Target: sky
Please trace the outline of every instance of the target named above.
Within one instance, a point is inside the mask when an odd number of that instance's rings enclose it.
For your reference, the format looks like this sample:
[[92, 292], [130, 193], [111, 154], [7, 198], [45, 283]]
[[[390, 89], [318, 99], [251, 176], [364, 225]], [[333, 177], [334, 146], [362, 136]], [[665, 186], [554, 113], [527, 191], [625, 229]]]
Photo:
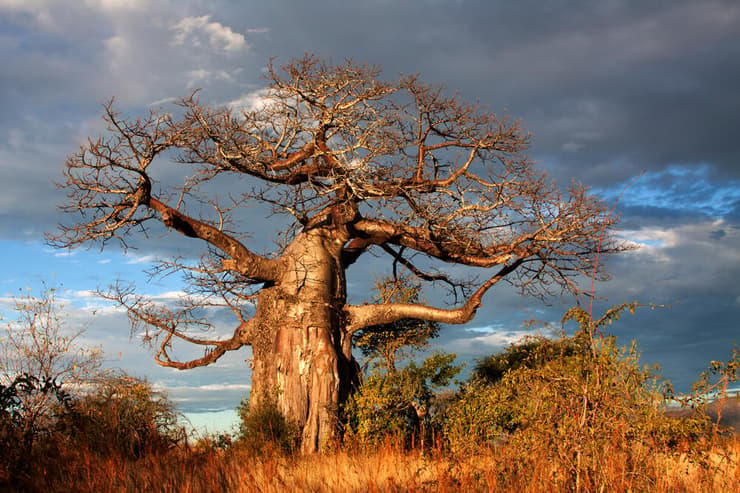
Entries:
[[[339, 64], [347, 59], [381, 66], [386, 77], [418, 73], [424, 83], [445, 85], [449, 93], [519, 119], [532, 135], [531, 158], [564, 187], [577, 179], [614, 205], [621, 218], [619, 236], [642, 247], [607, 260], [612, 280], [596, 285], [596, 312], [624, 300], [671, 306], [624, 317], [610, 329], [625, 345], [635, 338], [644, 364], [661, 364], [663, 376], [685, 391], [711, 360], [726, 360], [740, 336], [740, 99], [740, 4], [734, 0], [605, 1], [374, 0], [354, 1], [52, 0], [0, 0], [0, 312], [6, 320], [14, 317], [7, 304], [13, 294], [37, 293], [43, 283], [58, 287], [69, 327], [86, 327], [85, 342], [104, 347], [107, 364], [149, 379], [196, 422], [223, 429], [233, 421], [233, 409], [249, 391], [248, 349], [230, 353], [213, 366], [182, 372], [155, 366], [151, 353], [130, 332], [125, 313], [92, 294], [117, 279], [136, 282], [142, 292], [164, 302], [175, 300], [182, 289], [175, 278], [148, 282], [144, 272], [156, 257], [193, 252], [170, 237], [155, 236], [124, 255], [119, 249], [55, 250], [44, 243], [44, 236], [65, 219], [58, 210], [65, 196], [56, 186], [66, 157], [104, 129], [101, 104], [115, 96], [117, 108], [128, 115], [142, 115], [200, 87], [202, 100], [216, 106], [253, 97], [265, 86], [264, 70], [272, 57], [279, 64], [309, 52]], [[546, 329], [522, 325], [530, 318], [556, 324], [574, 299], [554, 298], [544, 303], [496, 286], [487, 294], [475, 320], [463, 326], [445, 327], [433, 347], [458, 354], [465, 362], [498, 351], [525, 334]], [[350, 274], [350, 298], [361, 301], [370, 293], [365, 280], [383, 268], [367, 262]], [[217, 319], [217, 331], [231, 332], [228, 319]], [[256, 207], [250, 214], [276, 228]]]

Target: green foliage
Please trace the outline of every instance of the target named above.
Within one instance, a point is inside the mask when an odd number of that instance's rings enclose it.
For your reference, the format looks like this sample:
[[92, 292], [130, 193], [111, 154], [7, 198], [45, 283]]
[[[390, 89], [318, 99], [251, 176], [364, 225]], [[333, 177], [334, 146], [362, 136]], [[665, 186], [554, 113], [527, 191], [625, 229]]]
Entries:
[[149, 383], [144, 380], [124, 375], [118, 375], [107, 378], [98, 384], [94, 392], [83, 396], [76, 402], [74, 408], [65, 414], [60, 422], [60, 429], [76, 445], [99, 454], [114, 454], [121, 457], [136, 458], [147, 454], [166, 450], [185, 439], [185, 431], [177, 424], [178, 416], [173, 403], [164, 396], [154, 392]]
[[446, 434], [455, 450], [473, 450], [505, 441], [524, 468], [528, 451], [539, 450], [565, 469], [585, 474], [596, 474], [598, 462], [617, 443], [628, 456], [637, 444], [654, 449], [670, 448], [686, 443], [706, 431], [706, 421], [699, 416], [689, 420], [667, 417], [664, 412], [665, 399], [654, 368], [641, 368], [636, 348], [625, 349], [617, 347], [614, 337], [602, 335], [601, 330], [618, 318], [622, 311], [634, 309], [635, 304], [624, 304], [611, 309], [601, 318], [594, 320], [581, 308], [569, 309], [562, 321], [576, 320], [580, 329], [573, 338], [561, 337], [559, 341], [529, 340], [520, 347], [512, 346], [504, 354], [486, 361], [493, 361], [499, 380], [487, 380], [482, 373], [461, 391], [459, 400], [448, 410]]
[[[366, 359], [365, 369], [369, 371], [361, 385], [345, 405], [346, 420], [345, 437], [365, 443], [374, 443], [391, 435], [407, 444], [417, 437], [423, 443], [434, 430], [440, 428], [445, 400], [437, 398], [438, 392], [449, 384], [462, 367], [453, 364], [456, 355], [452, 354], [435, 353], [420, 364], [411, 358], [401, 370], [396, 366], [400, 356], [410, 356], [413, 352], [427, 347], [429, 339], [435, 337], [439, 330], [439, 324], [422, 320], [406, 319], [394, 323], [365, 328], [354, 337], [354, 344], [361, 349]], [[411, 277], [400, 276], [379, 279], [374, 283], [377, 293], [376, 300], [381, 303], [418, 303], [422, 301], [422, 289], [419, 281]]]
[[438, 405], [437, 393], [449, 384], [462, 367], [453, 363], [456, 355], [452, 354], [435, 353], [420, 364], [410, 361], [403, 369], [385, 373], [376, 368], [366, 379], [349, 401], [346, 407], [347, 419], [347, 437], [371, 443], [381, 440], [388, 435], [394, 435], [407, 443], [414, 437], [419, 437], [423, 441], [439, 424], [441, 419]]
[[[369, 362], [382, 362], [389, 373], [395, 370], [398, 353], [406, 348], [412, 351], [425, 348], [429, 339], [437, 336], [439, 329], [439, 324], [423, 320], [405, 319], [394, 323], [368, 327], [357, 333], [353, 338], [353, 344], [360, 349]], [[375, 288], [377, 292], [376, 303], [392, 303], [415, 304], [422, 301], [422, 286], [415, 278], [401, 276], [381, 278], [375, 281]]]
[[238, 443], [255, 452], [263, 452], [269, 450], [275, 450], [287, 453], [295, 451], [299, 445], [301, 436], [300, 427], [295, 423], [290, 422], [278, 408], [276, 392], [269, 392], [258, 399], [256, 403], [250, 404], [249, 398], [243, 399], [237, 408], [240, 421]]
[[521, 368], [528, 368], [532, 369], [540, 367], [549, 361], [579, 354], [584, 354], [591, 351], [589, 343], [585, 338], [583, 332], [579, 332], [575, 337], [562, 337], [556, 340], [549, 339], [541, 335], [527, 336], [521, 341], [511, 345], [502, 352], [478, 359], [471, 376], [481, 383], [492, 384], [501, 380], [507, 372], [517, 370]]
[[736, 346], [732, 349], [730, 358], [727, 362], [719, 361], [711, 361], [709, 367], [705, 371], [701, 373], [699, 379], [692, 384], [692, 391], [690, 395], [677, 396], [673, 396], [684, 405], [694, 409], [706, 407], [711, 401], [717, 399], [726, 399], [728, 396], [728, 385], [737, 381], [740, 367], [740, 350]]

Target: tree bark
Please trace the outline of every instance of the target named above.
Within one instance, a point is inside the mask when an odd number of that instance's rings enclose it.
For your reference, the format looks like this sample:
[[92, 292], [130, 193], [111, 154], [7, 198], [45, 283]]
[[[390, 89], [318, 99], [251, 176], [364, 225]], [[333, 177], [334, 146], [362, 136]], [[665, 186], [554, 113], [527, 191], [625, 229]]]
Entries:
[[287, 420], [296, 424], [302, 431], [301, 449], [303, 453], [317, 451], [335, 437], [337, 430], [337, 411], [358, 381], [358, 367], [351, 354], [351, 337], [343, 329], [342, 312], [346, 299], [346, 285], [341, 260], [341, 249], [345, 240], [337, 229], [318, 228], [299, 234], [280, 258], [284, 263], [281, 276], [275, 284], [263, 289], [258, 297], [255, 331], [250, 337], [253, 350], [251, 404], [256, 406], [263, 396], [273, 392], [279, 410]]

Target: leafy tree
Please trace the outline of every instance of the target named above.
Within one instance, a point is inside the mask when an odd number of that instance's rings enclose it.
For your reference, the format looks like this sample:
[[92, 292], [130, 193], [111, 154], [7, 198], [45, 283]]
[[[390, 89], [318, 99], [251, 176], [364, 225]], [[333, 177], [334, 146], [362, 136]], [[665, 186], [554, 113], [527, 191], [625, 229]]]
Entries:
[[[410, 319], [459, 325], [472, 319], [488, 290], [504, 279], [526, 294], [543, 295], [554, 289], [576, 290], [574, 277], [593, 272], [595, 256], [622, 249], [607, 233], [616, 221], [601, 202], [576, 182], [562, 192], [525, 155], [530, 139], [518, 123], [444, 94], [441, 88], [424, 85], [413, 75], [390, 81], [381, 79], [379, 68], [348, 62], [332, 66], [309, 54], [278, 69], [270, 65], [267, 71], [268, 86], [249, 107], [210, 107], [201, 103], [196, 93], [179, 101], [177, 108], [131, 119], [122, 116], [111, 102], [104, 106], [108, 132], [92, 139], [66, 161], [64, 187], [69, 195], [63, 210], [76, 215], [78, 222], [63, 226], [49, 241], [60, 247], [116, 241], [125, 247], [138, 232], [146, 240], [157, 240], [158, 224], [208, 246], [201, 260], [164, 259], [158, 273], [182, 272], [191, 296], [173, 308], [136, 294], [135, 287], [118, 284], [106, 294], [128, 309], [134, 328], [144, 327], [148, 340], [159, 345], [155, 359], [162, 365], [183, 369], [210, 364], [226, 353], [246, 345], [252, 346], [252, 399], [278, 388], [278, 410], [302, 429], [302, 450], [312, 452], [335, 433], [336, 414], [357, 382], [359, 369], [352, 359], [352, 336], [364, 328]], [[347, 291], [346, 270], [371, 251], [387, 258], [389, 264], [404, 267], [420, 280], [449, 288], [456, 306], [442, 307], [412, 302], [350, 303]], [[261, 202], [288, 219], [277, 250], [260, 254], [258, 243], [247, 242], [253, 221], [239, 212]], [[213, 328], [202, 307], [224, 306], [233, 312], [236, 328], [229, 338], [197, 337], [194, 329]], [[206, 350], [202, 356], [185, 361], [177, 359], [176, 341], [198, 344]], [[456, 279], [444, 265], [480, 268], [481, 279]], [[179, 184], [172, 175], [183, 170]]]
[[[388, 324], [369, 326], [356, 333], [353, 340], [355, 346], [359, 348], [369, 364], [373, 362], [378, 362], [384, 365], [386, 372], [390, 374], [396, 371], [396, 361], [399, 353], [405, 349], [413, 351], [427, 347], [428, 340], [437, 336], [439, 329], [439, 324], [432, 321], [413, 319], [403, 319]], [[385, 277], [375, 281], [375, 288], [378, 294], [374, 302], [383, 304], [392, 303], [417, 304], [421, 302], [421, 283], [412, 277], [402, 276], [398, 277]]]
[[438, 392], [450, 384], [462, 367], [453, 363], [456, 355], [452, 354], [435, 353], [419, 364], [412, 360], [403, 368], [385, 373], [376, 368], [365, 380], [356, 393], [350, 398], [347, 408], [349, 436], [364, 442], [373, 442], [392, 434], [406, 441], [414, 437], [420, 438], [423, 446], [435, 417], [432, 412]]
[[[361, 349], [366, 361], [364, 367], [369, 370], [357, 391], [350, 399], [346, 407], [347, 430], [350, 436], [363, 442], [373, 442], [392, 435], [407, 441], [415, 436], [425, 440], [428, 426], [435, 419], [431, 412], [437, 392], [448, 384], [461, 368], [453, 364], [455, 354], [436, 353], [419, 364], [411, 358], [403, 368], [396, 367], [401, 356], [412, 357], [414, 353], [428, 347], [428, 340], [436, 336], [439, 330], [439, 324], [425, 320], [403, 319], [391, 323], [367, 327], [355, 335], [354, 344]], [[412, 277], [397, 274], [375, 280], [376, 303], [421, 303], [421, 282]]]

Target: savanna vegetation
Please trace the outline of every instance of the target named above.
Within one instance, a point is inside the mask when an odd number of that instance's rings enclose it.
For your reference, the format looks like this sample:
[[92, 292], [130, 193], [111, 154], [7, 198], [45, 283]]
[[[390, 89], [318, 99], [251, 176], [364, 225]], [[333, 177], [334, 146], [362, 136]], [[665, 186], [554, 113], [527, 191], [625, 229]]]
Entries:
[[[24, 491], [628, 491], [735, 491], [740, 485], [739, 444], [732, 430], [718, 422], [717, 406], [737, 408], [726, 388], [735, 381], [740, 358], [736, 350], [727, 362], [712, 362], [689, 395], [676, 395], [653, 369], [641, 366], [635, 348], [620, 348], [605, 329], [625, 312], [639, 308], [633, 303], [613, 307], [596, 321], [578, 307], [565, 313], [561, 334], [529, 337], [501, 352], [479, 360], [464, 382], [453, 381], [460, 369], [451, 354], [421, 352], [435, 328], [411, 323], [396, 328], [402, 341], [414, 341], [413, 348], [394, 345], [391, 337], [379, 337], [393, 327], [379, 327], [365, 336], [366, 362], [361, 386], [339, 414], [344, 433], [318, 454], [299, 454], [300, 428], [280, 414], [275, 397], [241, 403], [239, 430], [215, 436], [187, 436], [173, 404], [140, 379], [100, 369], [82, 385], [47, 375], [21, 374], [0, 384], [0, 489]], [[96, 358], [99, 352], [82, 352], [74, 344], [66, 347], [69, 353]], [[50, 305], [24, 302], [16, 307], [21, 311]], [[417, 296], [413, 287], [395, 292], [394, 296]], [[36, 325], [28, 330], [38, 336], [49, 333]], [[683, 412], [667, 412], [670, 404]], [[10, 323], [5, 332], [18, 328]]]
[[[178, 101], [171, 111], [155, 110], [139, 119], [122, 116], [111, 101], [103, 107], [108, 130], [68, 158], [64, 170], [68, 200], [62, 208], [75, 218], [48, 238], [57, 247], [150, 242], [172, 230], [206, 249], [200, 259], [164, 258], [151, 275], [180, 275], [186, 292], [176, 307], [137, 294], [135, 286], [119, 282], [99, 294], [126, 309], [134, 330], [153, 346], [158, 364], [184, 370], [213, 363], [229, 351], [251, 345], [252, 390], [238, 408], [240, 429], [217, 436], [187, 436], [173, 404], [144, 380], [103, 368], [100, 350], [82, 345], [77, 331], [65, 331], [51, 293], [16, 298], [17, 318], [7, 325], [0, 368], [0, 488], [29, 491], [730, 491], [740, 490], [739, 446], [734, 434], [720, 423], [740, 361], [736, 350], [726, 362], [712, 362], [690, 395], [678, 395], [650, 368], [641, 366], [636, 348], [621, 348], [607, 330], [624, 312], [638, 309], [636, 302], [614, 306], [598, 318], [579, 307], [566, 311], [557, 333], [528, 338], [478, 362], [465, 379], [454, 354], [428, 351], [442, 324], [464, 324], [473, 319], [486, 293], [503, 281], [526, 295], [582, 294], [577, 280], [607, 277], [599, 257], [632, 248], [610, 235], [617, 221], [605, 203], [577, 182], [562, 191], [525, 155], [530, 138], [518, 122], [449, 96], [411, 75], [384, 81], [378, 68], [348, 62], [335, 66], [309, 55], [266, 72], [268, 86], [250, 106], [213, 108], [201, 103], [196, 92]], [[370, 254], [385, 260], [390, 277], [377, 280], [374, 299], [350, 302], [348, 269]], [[283, 218], [274, 250], [269, 251], [247, 230], [254, 220], [244, 210], [264, 205]], [[219, 337], [207, 315], [217, 309], [234, 316], [233, 334]], [[179, 342], [203, 347], [203, 357], [180, 359]], [[431, 304], [424, 295], [435, 289], [448, 296], [445, 306]], [[216, 193], [238, 182], [239, 193]]]

